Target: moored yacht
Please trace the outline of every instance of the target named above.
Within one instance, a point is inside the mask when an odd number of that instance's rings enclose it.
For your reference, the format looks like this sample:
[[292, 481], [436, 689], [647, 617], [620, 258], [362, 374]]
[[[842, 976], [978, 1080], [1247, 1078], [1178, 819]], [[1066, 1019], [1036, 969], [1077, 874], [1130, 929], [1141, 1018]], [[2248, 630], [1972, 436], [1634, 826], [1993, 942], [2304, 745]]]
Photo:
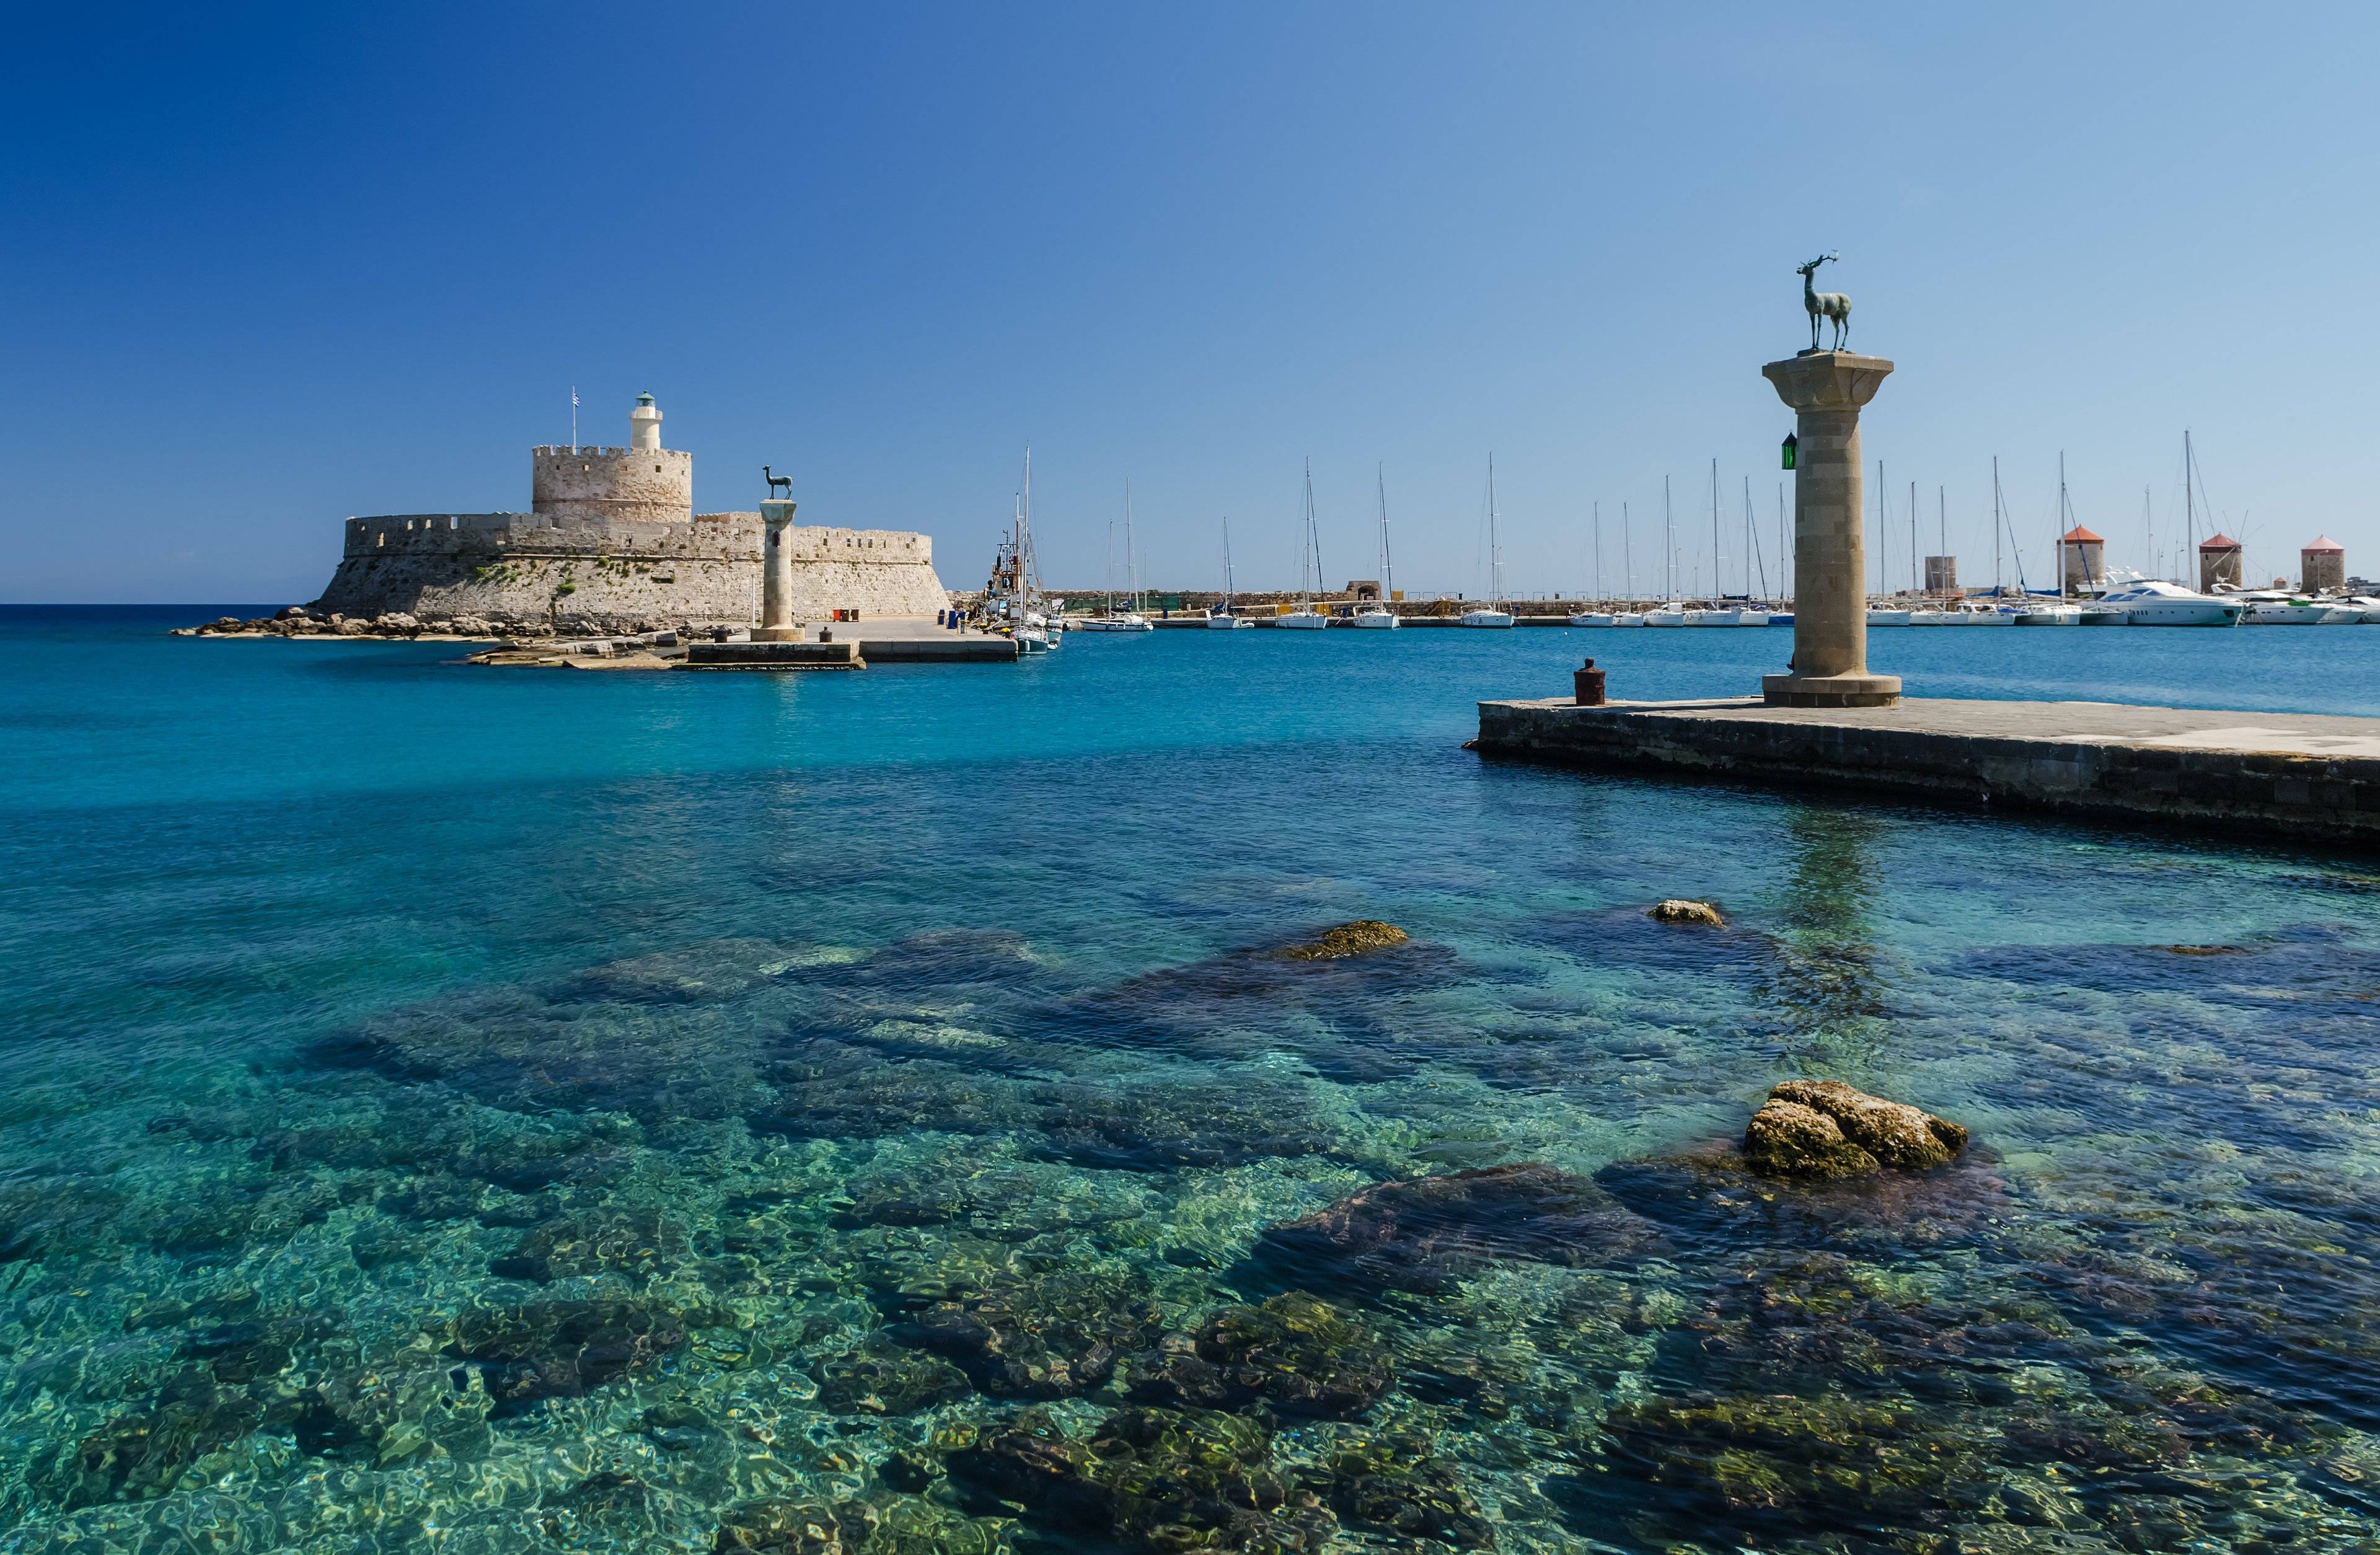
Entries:
[[1670, 601], [1642, 613], [1642, 624], [1647, 626], [1682, 627], [1686, 624], [1687, 608], [1682, 601]]
[[[2258, 589], [2228, 596], [2228, 601], [2245, 606], [2244, 625], [2315, 626], [2332, 623], [2334, 606], [2280, 589]], [[2338, 613], [2345, 619], [2350, 619], [2342, 609]]]
[[1219, 612], [1210, 612], [1205, 625], [1208, 629], [1253, 629], [1255, 623], [1232, 613], [1233, 580], [1228, 530], [1228, 516], [1222, 520], [1223, 553], [1226, 570], [1226, 590]]
[[2096, 601], [2095, 610], [2121, 613], [2126, 625], [2136, 626], [2224, 626], [2239, 625], [2246, 610], [2238, 599], [2206, 595], [2161, 580], [2138, 580], [2110, 590]]
[[1510, 628], [1515, 625], [1515, 617], [1503, 604], [1500, 552], [1495, 495], [1494, 465], [1490, 455], [1488, 488], [1488, 512], [1490, 563], [1490, 603], [1466, 612], [1458, 619], [1461, 626], [1476, 628]]
[[1391, 558], [1389, 541], [1389, 523], [1385, 502], [1384, 465], [1376, 468], [1381, 599], [1359, 605], [1345, 624], [1359, 628], [1380, 630], [1396, 629], [1400, 624], [1397, 615], [1387, 607], [1386, 601], [1394, 598]]
[[1295, 608], [1278, 615], [1274, 625], [1284, 629], [1318, 630], [1329, 626], [1329, 617], [1316, 610], [1312, 595], [1319, 589], [1322, 572], [1318, 553], [1318, 528], [1315, 515], [1309, 459], [1305, 468], [1301, 555], [1300, 600]]

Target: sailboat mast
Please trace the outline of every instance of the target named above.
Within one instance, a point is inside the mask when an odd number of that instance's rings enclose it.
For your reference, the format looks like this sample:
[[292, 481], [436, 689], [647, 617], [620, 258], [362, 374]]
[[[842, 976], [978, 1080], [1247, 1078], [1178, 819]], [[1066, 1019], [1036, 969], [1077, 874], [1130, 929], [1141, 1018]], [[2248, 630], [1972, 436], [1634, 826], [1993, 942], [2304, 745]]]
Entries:
[[2186, 509], [2185, 545], [2195, 547], [2194, 523], [2194, 501], [2192, 493], [2192, 456], [2190, 430], [2185, 429], [2185, 505]]
[[1493, 456], [1491, 451], [1488, 463], [1488, 512], [1491, 575], [1491, 607], [1500, 607], [1502, 601], [1500, 539], [1498, 528]]
[[1995, 557], [1995, 593], [1996, 597], [2002, 586], [2002, 557], [2000, 542], [2000, 491], [1997, 456], [1993, 456], [1993, 484], [1994, 503], [1992, 529]]
[[1593, 596], [1598, 603], [1603, 600], [1600, 573], [1600, 541], [1599, 500], [1593, 504], [1593, 541], [1594, 547]]
[[1937, 484], [1937, 542], [1940, 547], [1940, 554], [1949, 555], [1947, 539], [1947, 507], [1946, 488]]
[[1664, 475], [1664, 523], [1666, 559], [1664, 602], [1675, 596], [1676, 553], [1670, 494], [1670, 477]]
[[1918, 553], [1919, 548], [1917, 510], [1915, 504], [1917, 498], [1916, 483], [1912, 480], [1911, 487], [1911, 498], [1909, 509], [1912, 534], [1910, 558], [1912, 568], [1912, 594], [1921, 592]]
[[1394, 598], [1392, 584], [1392, 562], [1388, 516], [1385, 501], [1384, 468], [1383, 465], [1375, 469], [1378, 486], [1379, 548], [1382, 570], [1381, 589], [1384, 602]]
[[1634, 580], [1633, 565], [1633, 532], [1628, 504], [1623, 500], [1623, 550], [1624, 585], [1628, 597], [1633, 601], [1634, 594]]
[[1715, 456], [1711, 461], [1711, 503], [1713, 528], [1714, 603], [1724, 599], [1724, 582], [1721, 565], [1721, 553], [1718, 490], [1717, 461]]

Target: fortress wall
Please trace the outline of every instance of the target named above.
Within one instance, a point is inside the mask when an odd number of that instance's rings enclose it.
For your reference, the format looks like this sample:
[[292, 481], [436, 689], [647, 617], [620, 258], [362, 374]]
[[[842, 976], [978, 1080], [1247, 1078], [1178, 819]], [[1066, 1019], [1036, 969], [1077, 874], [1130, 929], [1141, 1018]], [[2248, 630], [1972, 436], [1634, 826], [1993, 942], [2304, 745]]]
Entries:
[[[400, 611], [428, 620], [464, 614], [516, 625], [549, 624], [565, 632], [639, 629], [650, 626], [747, 626], [756, 615], [762, 532], [759, 514], [728, 513], [666, 525], [613, 518], [574, 520], [519, 514], [395, 516], [348, 520], [345, 557], [316, 609], [362, 617]], [[932, 568], [930, 538], [901, 531], [856, 530], [811, 527], [788, 531], [795, 560], [794, 610], [797, 620], [827, 622], [835, 609], [859, 609], [864, 616], [931, 615], [950, 599]]]
[[532, 511], [540, 516], [568, 520], [621, 519], [649, 522], [686, 522], [692, 517], [692, 455], [684, 450], [540, 446], [532, 449]]

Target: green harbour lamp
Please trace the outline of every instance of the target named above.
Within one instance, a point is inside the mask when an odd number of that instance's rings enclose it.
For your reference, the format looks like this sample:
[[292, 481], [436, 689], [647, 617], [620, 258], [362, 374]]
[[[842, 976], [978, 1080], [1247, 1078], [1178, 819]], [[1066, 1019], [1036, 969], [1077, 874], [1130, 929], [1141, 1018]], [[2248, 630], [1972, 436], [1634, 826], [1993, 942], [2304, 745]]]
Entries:
[[1788, 470], [1795, 470], [1798, 447], [1798, 434], [1789, 432], [1782, 442], [1780, 450], [1781, 456], [1781, 468]]

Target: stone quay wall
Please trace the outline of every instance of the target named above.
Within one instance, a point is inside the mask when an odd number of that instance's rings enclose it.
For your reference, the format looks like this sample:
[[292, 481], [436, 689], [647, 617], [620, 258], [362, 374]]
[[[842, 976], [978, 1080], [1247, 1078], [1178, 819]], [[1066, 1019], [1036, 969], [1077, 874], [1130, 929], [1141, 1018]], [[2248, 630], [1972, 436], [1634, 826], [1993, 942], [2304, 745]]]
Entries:
[[[763, 532], [759, 514], [699, 514], [679, 522], [560, 514], [404, 515], [350, 519], [346, 524], [343, 560], [313, 612], [367, 618], [398, 612], [421, 620], [475, 618], [498, 631], [623, 632], [674, 627], [747, 625], [757, 618]], [[905, 531], [795, 527], [787, 534], [795, 561], [794, 615], [800, 622], [828, 621], [838, 609], [857, 609], [863, 616], [930, 616], [950, 602], [932, 565], [930, 537]]]

